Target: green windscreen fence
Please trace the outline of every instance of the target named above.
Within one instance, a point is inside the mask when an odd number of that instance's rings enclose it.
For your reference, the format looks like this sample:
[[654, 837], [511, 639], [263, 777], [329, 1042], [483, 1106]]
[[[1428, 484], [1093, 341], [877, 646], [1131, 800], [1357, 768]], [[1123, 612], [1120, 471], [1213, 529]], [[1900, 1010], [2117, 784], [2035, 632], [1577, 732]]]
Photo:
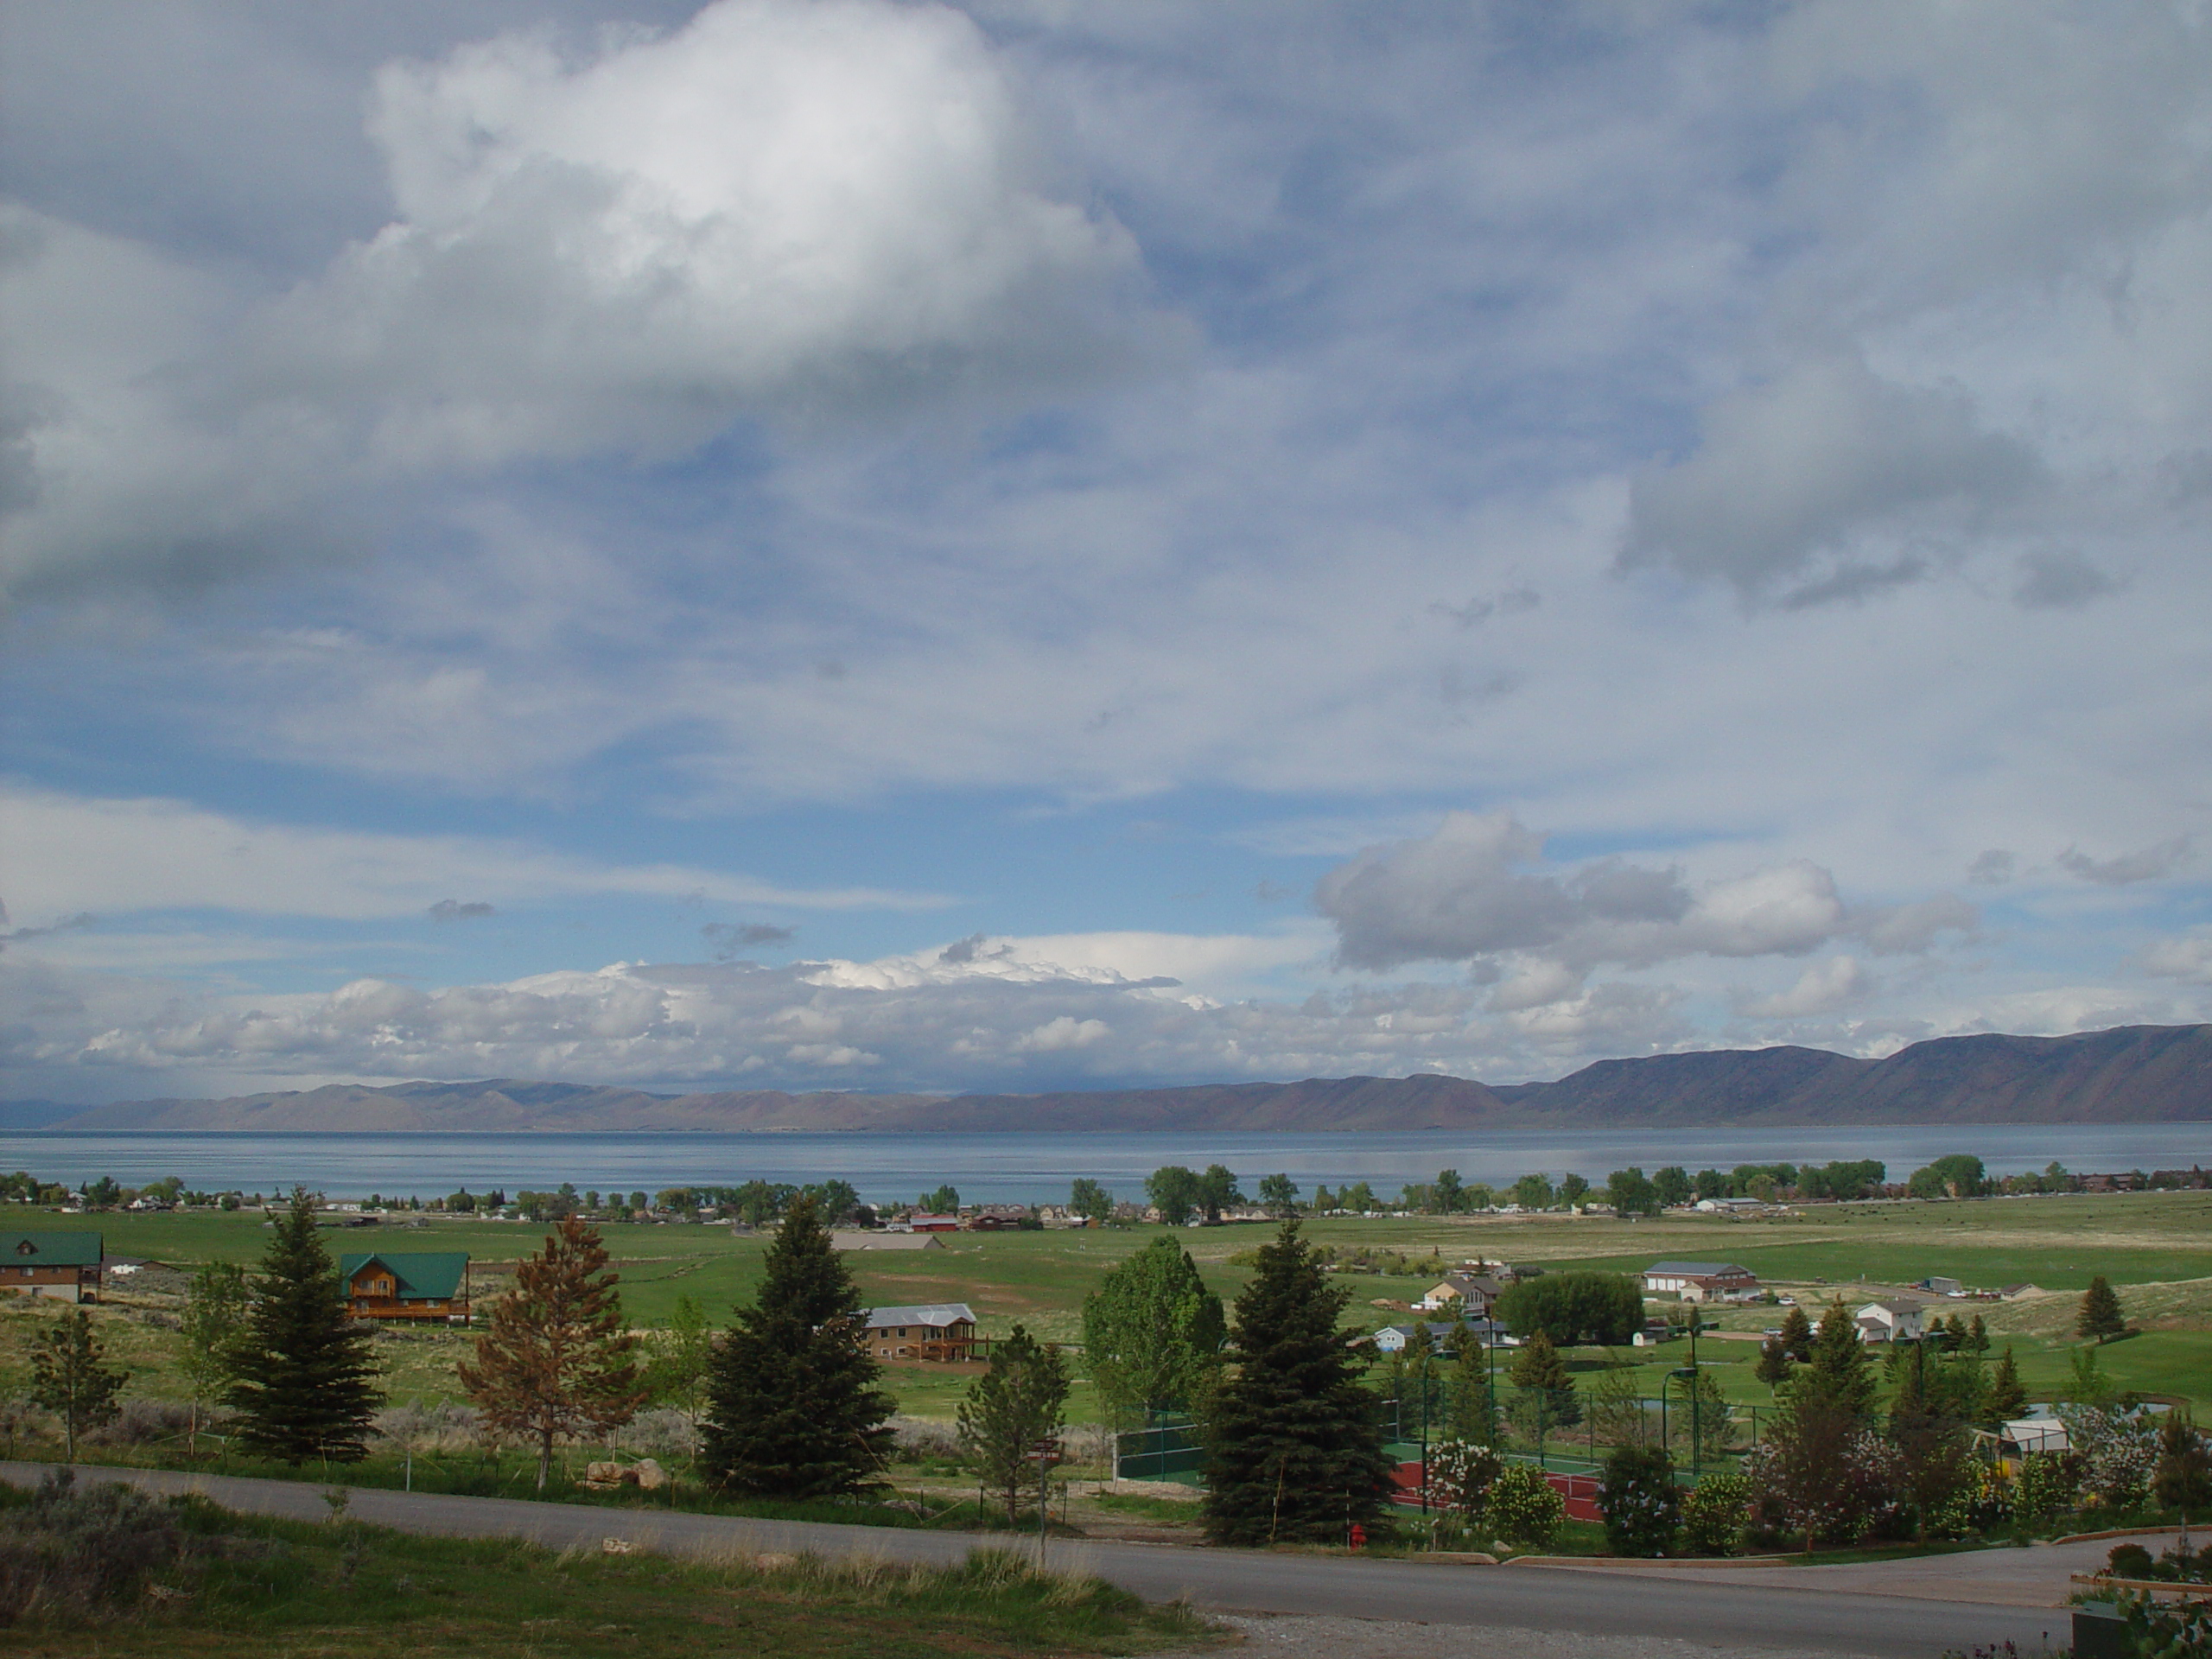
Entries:
[[1116, 1478], [1173, 1480], [1195, 1484], [1204, 1459], [1196, 1425], [1188, 1418], [1162, 1416], [1143, 1428], [1119, 1433], [1116, 1437], [1115, 1474]]

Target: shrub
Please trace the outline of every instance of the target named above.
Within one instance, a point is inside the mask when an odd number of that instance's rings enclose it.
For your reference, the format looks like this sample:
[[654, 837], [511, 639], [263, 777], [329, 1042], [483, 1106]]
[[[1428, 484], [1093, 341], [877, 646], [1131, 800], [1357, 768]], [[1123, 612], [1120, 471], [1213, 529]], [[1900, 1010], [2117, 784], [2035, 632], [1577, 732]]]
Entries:
[[1741, 1474], [1727, 1473], [1706, 1476], [1696, 1488], [1683, 1495], [1681, 1504], [1684, 1548], [1698, 1555], [1727, 1555], [1736, 1551], [1745, 1529], [1751, 1497], [1749, 1484]]
[[1671, 1458], [1662, 1447], [1628, 1446], [1616, 1448], [1605, 1459], [1598, 1501], [1610, 1547], [1619, 1555], [1662, 1556], [1672, 1547], [1681, 1523], [1681, 1502]]
[[174, 1509], [118, 1483], [77, 1489], [71, 1470], [49, 1473], [28, 1504], [0, 1513], [0, 1628], [33, 1616], [55, 1620], [81, 1618], [135, 1595], [149, 1573], [175, 1560], [182, 1541]]
[[1745, 1460], [1744, 1473], [1750, 1485], [1749, 1529], [1764, 1540], [1797, 1541], [1808, 1549], [1819, 1543], [1849, 1544], [1897, 1529], [1904, 1516], [1904, 1471], [1895, 1448], [1869, 1431], [1859, 1427], [1819, 1443], [1794, 1446], [1778, 1433], [1760, 1443]]
[[176, 1402], [133, 1398], [122, 1402], [118, 1417], [86, 1434], [88, 1443], [129, 1446], [148, 1445], [168, 1440], [182, 1440], [193, 1424], [189, 1406]]
[[2076, 1454], [2069, 1452], [2030, 1452], [2024, 1457], [2015, 1490], [2015, 1510], [2023, 1519], [2041, 1522], [2078, 1507], [2082, 1459]]
[[1976, 1460], [1967, 1466], [1961, 1482], [1928, 1517], [1928, 1531], [1939, 1537], [1961, 1538], [1993, 1531], [2013, 1517], [2016, 1494], [2013, 1483], [2008, 1479], [2000, 1467]]
[[2107, 1571], [2114, 1576], [2126, 1579], [2140, 1580], [2148, 1578], [2155, 1567], [2155, 1561], [2149, 1550], [2139, 1544], [2124, 1543], [2114, 1548], [2108, 1554]]
[[1447, 1440], [1431, 1447], [1427, 1465], [1427, 1478], [1431, 1504], [1471, 1517], [1480, 1514], [1487, 1503], [1491, 1491], [1504, 1465], [1499, 1455], [1491, 1447], [1459, 1440]]
[[1485, 1513], [1490, 1529], [1503, 1542], [1535, 1551], [1549, 1548], [1565, 1520], [1565, 1502], [1541, 1474], [1527, 1464], [1515, 1463], [1505, 1467], [1490, 1485]]

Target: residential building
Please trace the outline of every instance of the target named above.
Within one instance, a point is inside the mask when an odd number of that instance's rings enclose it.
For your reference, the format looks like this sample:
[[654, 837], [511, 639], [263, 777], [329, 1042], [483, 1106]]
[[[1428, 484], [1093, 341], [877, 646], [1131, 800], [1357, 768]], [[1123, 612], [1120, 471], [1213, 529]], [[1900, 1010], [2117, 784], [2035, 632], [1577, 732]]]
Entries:
[[942, 1250], [945, 1248], [936, 1233], [900, 1232], [884, 1230], [834, 1230], [831, 1235], [833, 1249], [838, 1251], [896, 1251]]
[[1758, 1291], [1758, 1281], [1750, 1269], [1737, 1264], [1708, 1262], [1663, 1261], [1653, 1263], [1642, 1275], [1644, 1292], [1649, 1295], [1674, 1294], [1685, 1301], [1702, 1301], [1745, 1297]]
[[1414, 1306], [1418, 1311], [1431, 1312], [1448, 1310], [1459, 1312], [1471, 1319], [1487, 1318], [1503, 1287], [1496, 1277], [1453, 1272], [1430, 1287]]
[[961, 1230], [962, 1221], [958, 1214], [936, 1214], [916, 1212], [893, 1226], [900, 1230], [915, 1232], [954, 1232]]
[[[1403, 1351], [1417, 1328], [1426, 1328], [1434, 1351], [1442, 1357], [1456, 1357], [1456, 1334], [1459, 1321], [1422, 1321], [1420, 1326], [1411, 1324], [1386, 1325], [1376, 1332], [1371, 1339], [1379, 1353], [1395, 1354]], [[1465, 1321], [1466, 1327], [1479, 1346], [1503, 1345], [1509, 1341], [1505, 1326], [1486, 1319]]]
[[1905, 1300], [1878, 1300], [1861, 1306], [1854, 1315], [1854, 1323], [1862, 1341], [1872, 1343], [1916, 1340], [1923, 1334], [1924, 1304]]
[[14, 1294], [77, 1302], [97, 1301], [102, 1281], [102, 1234], [87, 1230], [0, 1232], [0, 1289]]
[[340, 1255], [338, 1272], [345, 1287], [347, 1316], [357, 1319], [437, 1321], [464, 1325], [470, 1319], [469, 1256], [463, 1252], [382, 1252]]
[[975, 1314], [967, 1304], [938, 1304], [877, 1307], [864, 1312], [863, 1342], [876, 1358], [947, 1363], [973, 1359], [977, 1344]]

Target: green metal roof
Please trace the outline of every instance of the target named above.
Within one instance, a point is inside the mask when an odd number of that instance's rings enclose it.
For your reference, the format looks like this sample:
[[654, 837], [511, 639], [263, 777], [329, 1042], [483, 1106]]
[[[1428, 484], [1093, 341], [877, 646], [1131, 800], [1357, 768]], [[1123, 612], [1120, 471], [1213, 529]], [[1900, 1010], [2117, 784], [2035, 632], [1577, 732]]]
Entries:
[[73, 1230], [48, 1232], [0, 1232], [0, 1266], [65, 1266], [99, 1267], [102, 1259], [102, 1235], [96, 1231]]
[[375, 1252], [341, 1255], [339, 1260], [340, 1277], [349, 1284], [362, 1268], [373, 1262], [392, 1271], [400, 1298], [448, 1299], [459, 1296], [470, 1258], [465, 1252]]

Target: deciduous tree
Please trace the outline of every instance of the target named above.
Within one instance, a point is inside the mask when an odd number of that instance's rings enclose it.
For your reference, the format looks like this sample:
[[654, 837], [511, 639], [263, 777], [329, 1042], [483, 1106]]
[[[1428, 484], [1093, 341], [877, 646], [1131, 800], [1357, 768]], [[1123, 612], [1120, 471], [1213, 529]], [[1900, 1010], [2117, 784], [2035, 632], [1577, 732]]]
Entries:
[[1280, 1541], [1341, 1542], [1351, 1524], [1371, 1522], [1378, 1515], [1389, 1472], [1372, 1395], [1359, 1382], [1356, 1363], [1338, 1325], [1351, 1293], [1327, 1281], [1293, 1219], [1258, 1253], [1255, 1274], [1237, 1299], [1231, 1332], [1232, 1372], [1211, 1395], [1206, 1415], [1208, 1490], [1200, 1512], [1208, 1534], [1216, 1542], [1251, 1545]]
[[1497, 1300], [1494, 1315], [1520, 1338], [1541, 1332], [1557, 1346], [1593, 1344], [1617, 1345], [1628, 1343], [1643, 1325], [1643, 1306], [1640, 1285], [1632, 1275], [1577, 1270], [1547, 1274], [1509, 1286]]
[[1204, 1183], [1200, 1175], [1185, 1166], [1169, 1166], [1155, 1170], [1146, 1180], [1147, 1196], [1166, 1225], [1183, 1226], [1199, 1212], [1205, 1200]]
[[1038, 1442], [1057, 1438], [1063, 1426], [1071, 1377], [1058, 1346], [1039, 1344], [1017, 1323], [1007, 1339], [994, 1345], [988, 1371], [972, 1382], [957, 1409], [957, 1436], [986, 1485], [1004, 1497], [1008, 1524], [1018, 1524], [1024, 1490], [1032, 1490], [1039, 1510], [1046, 1501], [1046, 1466], [1038, 1457]]
[[1228, 1330], [1220, 1300], [1206, 1287], [1197, 1267], [1177, 1238], [1160, 1236], [1109, 1270], [1084, 1307], [1084, 1355], [1095, 1387], [1116, 1419], [1126, 1421], [1152, 1412], [1191, 1409], [1201, 1396], [1219, 1357]]
[[1087, 1178], [1077, 1178], [1071, 1182], [1069, 1208], [1071, 1213], [1093, 1222], [1103, 1223], [1113, 1214], [1113, 1201], [1110, 1194], [1096, 1180]]
[[572, 1214], [563, 1218], [539, 1250], [518, 1265], [516, 1289], [494, 1306], [489, 1332], [476, 1341], [474, 1362], [458, 1365], [459, 1378], [491, 1430], [535, 1446], [537, 1488], [546, 1485], [556, 1442], [607, 1432], [629, 1421], [646, 1395], [639, 1381], [635, 1340], [625, 1329], [615, 1274], [597, 1231]]
[[191, 1390], [187, 1457], [196, 1457], [196, 1439], [203, 1402], [221, 1393], [232, 1374], [233, 1351], [245, 1331], [251, 1303], [250, 1290], [245, 1269], [234, 1262], [208, 1262], [195, 1271], [188, 1285], [187, 1300], [180, 1322], [183, 1343], [179, 1365]]
[[251, 1286], [251, 1300], [245, 1328], [235, 1346], [226, 1402], [240, 1415], [235, 1438], [247, 1448], [296, 1465], [308, 1461], [351, 1462], [365, 1457], [375, 1410], [381, 1402], [369, 1325], [346, 1317], [343, 1287], [315, 1226], [314, 1200], [299, 1188], [288, 1209], [275, 1220], [275, 1231]]
[[755, 1305], [738, 1310], [734, 1325], [716, 1344], [710, 1364], [701, 1464], [710, 1482], [734, 1493], [792, 1498], [841, 1496], [878, 1484], [893, 1435], [886, 1425], [895, 1403], [875, 1387], [880, 1370], [861, 1342], [861, 1295], [835, 1249], [812, 1200], [803, 1194], [791, 1205], [766, 1256], [766, 1274]]
[[114, 1420], [120, 1414], [117, 1398], [128, 1382], [128, 1372], [104, 1365], [105, 1348], [94, 1333], [89, 1312], [81, 1306], [70, 1308], [32, 1344], [32, 1374], [29, 1398], [34, 1405], [57, 1415], [64, 1430], [67, 1461], [73, 1464], [78, 1439], [85, 1433]]
[[1275, 1173], [1262, 1177], [1257, 1185], [1257, 1201], [1272, 1217], [1280, 1219], [1296, 1214], [1298, 1210], [1299, 1185], [1286, 1173]]

